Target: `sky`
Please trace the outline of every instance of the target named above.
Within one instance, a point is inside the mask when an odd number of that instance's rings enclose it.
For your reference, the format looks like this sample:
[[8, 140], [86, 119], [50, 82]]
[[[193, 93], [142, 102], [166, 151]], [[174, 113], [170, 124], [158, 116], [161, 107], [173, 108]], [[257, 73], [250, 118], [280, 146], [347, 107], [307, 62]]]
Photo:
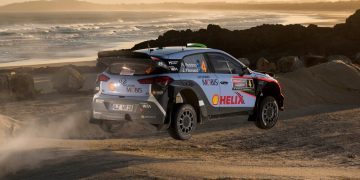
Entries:
[[[132, 1], [126, 0], [86, 0], [86, 1], [98, 3], [114, 4], [119, 3], [147, 3], [170, 2], [183, 2], [187, 3], [196, 2], [239, 2], [237, 3], [244, 2], [273, 2], [274, 0], [230, 0], [130, 0]], [[337, 1], [335, 0], [276, 0], [274, 1], [280, 2], [278, 1], [287, 2], [305, 2], [324, 1]], [[3, 5], [18, 2], [24, 2], [24, 0], [0, 0], [0, 5]], [[31, 1], [29, 0], [28, 0], [26, 1]]]

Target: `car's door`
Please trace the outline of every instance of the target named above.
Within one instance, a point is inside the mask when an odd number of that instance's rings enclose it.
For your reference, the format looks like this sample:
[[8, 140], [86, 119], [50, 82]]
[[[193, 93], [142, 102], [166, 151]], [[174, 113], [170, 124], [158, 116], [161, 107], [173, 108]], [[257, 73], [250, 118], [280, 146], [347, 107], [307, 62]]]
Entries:
[[219, 81], [220, 87], [220, 93], [218, 99], [219, 99], [218, 103], [220, 112], [225, 113], [232, 113], [242, 111], [246, 111], [252, 109], [255, 105], [256, 99], [255, 92], [255, 88], [253, 79], [249, 76], [241, 76], [243, 69], [243, 65], [236, 60], [229, 56], [225, 54], [219, 53], [207, 53], [206, 55], [214, 70]]
[[[220, 90], [219, 85], [219, 81], [214, 73], [210, 72], [207, 60], [204, 55], [205, 54], [199, 54], [195, 54], [184, 57], [181, 63], [179, 72], [181, 80], [193, 89], [201, 96], [199, 100], [199, 106], [206, 106], [209, 115], [214, 115], [219, 113], [218, 105], [216, 97], [217, 98]], [[193, 82], [197, 83], [194, 85], [191, 83]]]

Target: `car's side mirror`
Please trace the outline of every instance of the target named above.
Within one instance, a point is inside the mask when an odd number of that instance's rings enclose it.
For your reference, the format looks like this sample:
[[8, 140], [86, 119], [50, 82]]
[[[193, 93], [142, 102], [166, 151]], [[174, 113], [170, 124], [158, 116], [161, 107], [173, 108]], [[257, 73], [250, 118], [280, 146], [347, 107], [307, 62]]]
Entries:
[[241, 68], [241, 72], [238, 74], [241, 76], [245, 75], [250, 74], [250, 72], [248, 68], [248, 67], [245, 66]]

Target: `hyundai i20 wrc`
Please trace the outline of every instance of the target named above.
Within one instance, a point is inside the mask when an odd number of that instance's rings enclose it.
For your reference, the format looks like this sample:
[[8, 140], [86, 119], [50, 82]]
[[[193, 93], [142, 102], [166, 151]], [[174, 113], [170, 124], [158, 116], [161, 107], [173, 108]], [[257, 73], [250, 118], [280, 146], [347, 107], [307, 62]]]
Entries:
[[281, 92], [281, 88], [277, 80], [267, 74], [253, 71], [229, 54], [220, 50], [208, 48], [200, 44], [189, 44], [185, 47], [169, 47], [144, 49], [122, 54], [121, 56], [112, 57], [113, 61], [104, 72], [98, 76], [98, 91], [93, 98], [91, 122], [99, 124], [104, 129], [111, 132], [126, 121], [145, 121], [155, 126], [159, 129], [167, 129], [171, 137], [180, 140], [190, 139], [198, 124], [214, 119], [244, 115], [248, 115], [248, 120], [254, 122], [256, 126], [262, 129], [270, 129], [276, 124], [279, 116], [279, 110], [283, 110], [283, 104], [284, 98]]

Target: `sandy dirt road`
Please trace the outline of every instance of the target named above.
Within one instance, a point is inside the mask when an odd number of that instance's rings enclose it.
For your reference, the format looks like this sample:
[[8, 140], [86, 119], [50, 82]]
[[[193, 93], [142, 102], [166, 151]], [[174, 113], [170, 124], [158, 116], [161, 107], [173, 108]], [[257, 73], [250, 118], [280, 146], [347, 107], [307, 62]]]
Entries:
[[286, 111], [280, 113], [280, 120], [274, 129], [266, 131], [256, 128], [252, 122], [248, 122], [246, 117], [217, 120], [199, 126], [193, 138], [188, 141], [176, 141], [170, 138], [166, 132], [158, 132], [153, 126], [140, 122], [130, 122], [117, 134], [105, 134], [99, 127], [88, 123], [90, 111], [95, 74], [88, 75], [86, 88], [76, 95], [61, 95], [53, 92], [49, 75], [35, 76], [36, 87], [43, 90], [43, 94], [33, 100], [17, 102], [0, 102], [0, 179], [148, 179], [174, 179], [198, 179], [202, 178], [211, 179], [249, 178], [264, 179], [360, 179], [360, 71], [358, 67], [340, 62], [327, 63], [285, 74], [279, 74], [278, 78], [284, 90]]
[[[88, 94], [70, 95], [62, 96], [49, 93], [32, 101], [2, 105], [3, 114], [16, 118], [22, 118], [26, 117], [29, 122], [42, 122], [32, 124], [34, 128], [12, 138], [4, 140], [0, 157], [0, 175], [2, 179], [55, 179], [79, 179], [159, 178], [161, 179], [176, 178], [184, 179], [195, 178], [224, 179], [231, 178], [269, 178], [273, 179], [304, 178], [316, 179], [321, 178], [351, 178], [356, 179], [360, 178], [360, 107], [356, 105], [321, 105], [298, 109], [291, 109], [281, 114], [281, 120], [275, 128], [265, 131], [256, 128], [252, 122], [247, 122], [245, 118], [227, 119], [212, 121], [198, 127], [196, 134], [190, 141], [176, 141], [167, 136], [167, 132], [158, 132], [150, 126], [138, 123], [128, 124], [122, 133], [115, 135], [104, 134], [97, 126], [87, 124], [89, 102], [92, 96]], [[15, 107], [21, 111], [13, 111]]]

